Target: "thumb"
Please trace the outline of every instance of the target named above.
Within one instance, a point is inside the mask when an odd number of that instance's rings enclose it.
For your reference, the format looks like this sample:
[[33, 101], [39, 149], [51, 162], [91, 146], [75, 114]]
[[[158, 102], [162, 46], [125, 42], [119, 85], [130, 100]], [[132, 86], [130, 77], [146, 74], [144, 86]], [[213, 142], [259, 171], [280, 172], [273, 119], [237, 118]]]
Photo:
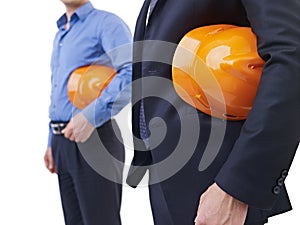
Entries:
[[48, 159], [48, 166], [49, 170], [52, 170], [53, 168], [53, 160], [52, 156], [49, 156]]

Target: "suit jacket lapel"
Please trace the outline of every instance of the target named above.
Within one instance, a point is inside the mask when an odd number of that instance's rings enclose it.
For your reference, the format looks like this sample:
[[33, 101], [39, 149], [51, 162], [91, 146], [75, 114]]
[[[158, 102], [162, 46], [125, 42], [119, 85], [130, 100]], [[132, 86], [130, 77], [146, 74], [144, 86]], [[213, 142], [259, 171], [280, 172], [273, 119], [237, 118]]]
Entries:
[[[147, 25], [150, 24], [151, 21], [154, 14], [157, 14], [158, 9], [159, 11], [163, 9], [161, 8], [164, 6], [161, 6], [167, 2], [167, 0], [151, 0], [154, 1], [155, 4], [151, 7], [153, 7], [151, 11], [150, 12], [148, 19], [148, 21]], [[146, 29], [147, 31], [147, 26]]]
[[[141, 70], [142, 50], [142, 43], [138, 41], [144, 41], [146, 23], [146, 19], [149, 6], [151, 0], [145, 0], [145, 1], [142, 7], [139, 15], [137, 20], [134, 35], [133, 55], [133, 80], [137, 80], [140, 76]], [[136, 87], [132, 87], [136, 93], [140, 92], [140, 88]]]
[[135, 29], [134, 37], [134, 41], [139, 41], [144, 40], [145, 29], [146, 25], [146, 20], [148, 12], [148, 10], [151, 0], [145, 0], [145, 1], [142, 7], [139, 15], [137, 21]]
[[150, 17], [158, 1], [159, 0], [151, 0], [150, 6], [150, 10], [149, 17]]

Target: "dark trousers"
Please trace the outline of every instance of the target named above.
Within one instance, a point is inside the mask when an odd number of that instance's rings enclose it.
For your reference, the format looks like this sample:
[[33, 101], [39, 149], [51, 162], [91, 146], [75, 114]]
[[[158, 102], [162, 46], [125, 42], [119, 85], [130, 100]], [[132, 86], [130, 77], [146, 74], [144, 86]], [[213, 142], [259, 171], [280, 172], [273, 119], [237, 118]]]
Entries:
[[[81, 151], [87, 151], [92, 148], [99, 149], [98, 145], [84, 144], [78, 145], [74, 142], [68, 140], [61, 135], [54, 135], [52, 142], [52, 150], [55, 163], [58, 173], [59, 186], [66, 225], [121, 225], [120, 212], [122, 189], [122, 184], [114, 182], [104, 177], [95, 171], [83, 157]], [[95, 131], [93, 135], [98, 136], [105, 147], [114, 158], [124, 163], [124, 147], [120, 139], [121, 136], [115, 121], [109, 121]], [[110, 173], [117, 177], [122, 178], [122, 168], [114, 168]], [[114, 130], [112, 126], [114, 124]]]
[[[195, 154], [186, 165], [179, 171], [171, 177], [158, 183], [151, 184], [149, 187], [149, 193], [154, 223], [156, 225], [192, 225], [196, 216], [200, 197], [202, 193], [206, 191], [207, 188], [203, 187], [203, 183], [208, 183], [208, 187], [213, 181], [213, 175], [211, 178], [204, 173], [199, 172], [197, 168], [199, 160], [198, 161]], [[267, 223], [267, 218], [260, 210], [254, 210], [249, 206], [246, 220], [244, 225], [262, 225]], [[160, 179], [160, 171], [153, 167], [149, 172], [150, 181]]]
[[247, 222], [245, 225], [263, 225], [267, 223], [268, 221], [267, 220], [265, 221], [257, 222], [248, 224]]
[[[155, 184], [150, 186], [149, 190], [150, 194], [151, 205], [154, 222], [155, 225], [194, 225], [194, 219], [196, 216], [197, 206], [190, 207], [191, 204], [181, 205], [183, 204], [177, 204], [170, 205], [167, 200], [162, 188], [160, 184]], [[268, 221], [266, 218], [266, 220], [254, 222], [247, 222], [243, 225], [265, 225]], [[181, 214], [183, 215], [175, 215], [171, 212], [175, 209], [173, 208], [180, 208]], [[174, 196], [174, 198], [178, 197], [179, 195], [177, 192]]]

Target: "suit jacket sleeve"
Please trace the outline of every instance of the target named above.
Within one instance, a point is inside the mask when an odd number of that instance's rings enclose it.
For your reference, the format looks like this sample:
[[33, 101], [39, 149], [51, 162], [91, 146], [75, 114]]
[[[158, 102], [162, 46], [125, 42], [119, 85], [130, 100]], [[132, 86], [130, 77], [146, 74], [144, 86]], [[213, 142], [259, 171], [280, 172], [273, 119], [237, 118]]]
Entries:
[[244, 125], [239, 138], [237, 140], [233, 149], [226, 162], [215, 179], [216, 183], [226, 192], [236, 198], [252, 206], [264, 209], [271, 209], [281, 189], [291, 164], [300, 139], [300, 68], [299, 64], [300, 54], [299, 44], [300, 36], [300, 1], [296, 0], [242, 0], [253, 31], [257, 36], [258, 51], [261, 57], [266, 61], [255, 101], [252, 109]]

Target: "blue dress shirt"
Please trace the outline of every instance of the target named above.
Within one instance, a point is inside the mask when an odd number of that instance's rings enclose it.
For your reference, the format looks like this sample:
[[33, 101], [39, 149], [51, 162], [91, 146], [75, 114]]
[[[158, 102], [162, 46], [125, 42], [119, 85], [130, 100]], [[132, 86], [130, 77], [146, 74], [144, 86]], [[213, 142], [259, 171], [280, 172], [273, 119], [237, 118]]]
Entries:
[[[100, 97], [93, 102], [84, 109], [82, 111], [89, 122], [95, 127], [99, 127], [122, 109], [126, 104], [130, 102], [131, 92], [130, 86], [131, 80], [131, 58], [132, 37], [129, 28], [120, 18], [113, 14], [105, 11], [95, 9], [89, 1], [74, 12], [70, 20], [70, 26], [68, 30], [65, 29], [67, 18], [65, 13], [57, 22], [58, 30], [54, 39], [52, 56], [51, 61], [51, 71], [52, 69], [51, 82], [52, 86], [51, 93], [51, 103], [49, 109], [49, 117], [51, 121], [69, 121], [79, 110], [70, 101], [68, 95], [67, 87], [69, 76], [76, 68], [87, 65], [98, 64], [113, 66], [118, 73], [103, 92]], [[50, 127], [48, 146], [51, 146], [51, 141], [52, 133]], [[118, 96], [122, 90], [122, 96]]]

